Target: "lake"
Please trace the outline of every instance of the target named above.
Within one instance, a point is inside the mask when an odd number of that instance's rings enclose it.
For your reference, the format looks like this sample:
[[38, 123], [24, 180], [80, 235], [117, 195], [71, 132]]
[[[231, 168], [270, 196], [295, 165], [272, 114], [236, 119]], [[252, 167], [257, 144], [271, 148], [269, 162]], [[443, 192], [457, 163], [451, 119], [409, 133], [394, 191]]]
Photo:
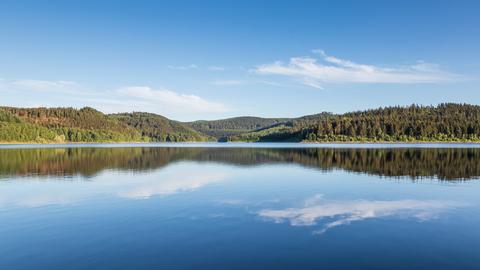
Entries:
[[462, 144], [378, 145], [258, 144], [208, 144], [202, 144], [34, 145], [8, 145], [0, 147], [0, 269], [269, 269], [480, 269], [480, 149], [478, 145]]

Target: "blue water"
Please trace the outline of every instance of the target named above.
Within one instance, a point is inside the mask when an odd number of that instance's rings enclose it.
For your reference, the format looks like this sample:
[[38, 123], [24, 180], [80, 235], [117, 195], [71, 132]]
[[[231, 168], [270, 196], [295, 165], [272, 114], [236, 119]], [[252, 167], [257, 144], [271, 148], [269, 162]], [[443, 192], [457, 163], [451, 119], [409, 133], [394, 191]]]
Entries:
[[183, 148], [141, 145], [91, 147], [91, 145], [70, 147], [28, 148], [9, 147], [0, 150], [0, 269], [276, 269], [480, 269], [480, 169], [480, 150], [467, 146], [444, 149], [433, 147], [393, 149], [389, 146], [374, 150], [362, 145], [360, 149], [309, 147], [314, 149], [269, 144], [262, 148], [206, 148], [201, 145]]

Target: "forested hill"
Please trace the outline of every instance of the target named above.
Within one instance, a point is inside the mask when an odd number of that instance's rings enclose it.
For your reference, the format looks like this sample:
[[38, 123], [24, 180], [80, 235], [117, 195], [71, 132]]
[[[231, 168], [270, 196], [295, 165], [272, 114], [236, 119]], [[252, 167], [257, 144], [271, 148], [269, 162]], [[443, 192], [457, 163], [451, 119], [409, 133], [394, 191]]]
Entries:
[[135, 133], [135, 130], [131, 129], [127, 125], [114, 120], [101, 112], [89, 107], [86, 107], [78, 110], [73, 108], [24, 108], [2, 107], [3, 110], [12, 114], [22, 120], [29, 123], [36, 124], [50, 128], [60, 128], [65, 127], [83, 129], [102, 129], [116, 132], [129, 133]]
[[1, 114], [5, 115], [0, 121], [0, 141], [7, 142], [37, 142], [41, 143], [48, 142], [96, 142], [119, 141], [141, 141], [142, 139], [139, 132], [125, 124], [115, 120], [94, 109], [87, 107], [79, 110], [71, 108], [22, 108], [0, 107]]
[[131, 113], [112, 114], [111, 117], [134, 128], [140, 132], [143, 137], [147, 137], [154, 141], [200, 141], [215, 140], [181, 123], [156, 114], [139, 112], [135, 112]]
[[191, 122], [184, 123], [194, 129], [198, 131], [221, 140], [223, 138], [230, 136], [253, 131], [275, 125], [284, 122], [291, 120], [287, 118], [265, 118], [245, 116], [243, 117], [239, 117], [217, 120], [210, 121], [202, 120]]
[[312, 116], [295, 119], [283, 125], [229, 137], [229, 141], [302, 141], [323, 142], [346, 141], [383, 141], [387, 142], [398, 141], [480, 141], [480, 106], [464, 104], [445, 103], [437, 106], [422, 106], [414, 105], [407, 107], [390, 107], [340, 114], [330, 114], [326, 113]]
[[57, 142], [129, 142], [152, 141], [203, 141], [211, 138], [182, 125], [182, 124], [154, 114], [140, 113], [107, 115], [92, 108], [86, 107], [78, 110], [73, 108], [22, 108], [0, 107], [0, 142], [36, 142], [40, 143]]

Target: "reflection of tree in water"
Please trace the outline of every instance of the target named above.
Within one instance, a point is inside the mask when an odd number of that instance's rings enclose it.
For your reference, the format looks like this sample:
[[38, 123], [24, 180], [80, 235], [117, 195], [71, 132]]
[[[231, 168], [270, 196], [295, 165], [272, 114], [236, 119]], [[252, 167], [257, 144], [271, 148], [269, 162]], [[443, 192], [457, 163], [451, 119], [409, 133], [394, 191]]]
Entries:
[[193, 148], [155, 147], [147, 148], [70, 148], [4, 149], [0, 150], [0, 175], [4, 177], [11, 176], [47, 175], [61, 176], [80, 175], [88, 177], [107, 169], [139, 171], [146, 171], [160, 168], [172, 162], [184, 160], [202, 162], [211, 162], [242, 166], [252, 166], [266, 164], [275, 164], [292, 163], [323, 170], [342, 169], [350, 171], [385, 176], [409, 176], [413, 178], [430, 177], [437, 177], [444, 180], [469, 179], [480, 176], [480, 149], [472, 148], [392, 148], [376, 149], [356, 148], [306, 148], [300, 149], [260, 148]]

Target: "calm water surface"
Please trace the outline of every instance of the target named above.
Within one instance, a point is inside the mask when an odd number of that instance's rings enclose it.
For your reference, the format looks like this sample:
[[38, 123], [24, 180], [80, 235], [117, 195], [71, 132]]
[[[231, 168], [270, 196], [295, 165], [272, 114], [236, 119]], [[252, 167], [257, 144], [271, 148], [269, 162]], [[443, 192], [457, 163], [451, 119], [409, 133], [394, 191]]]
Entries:
[[480, 148], [474, 145], [331, 145], [241, 144], [226, 149], [226, 144], [185, 144], [180, 145], [101, 145], [94, 147], [86, 145], [37, 147], [29, 146], [3, 146], [0, 150], [0, 269], [306, 269], [480, 269]]

